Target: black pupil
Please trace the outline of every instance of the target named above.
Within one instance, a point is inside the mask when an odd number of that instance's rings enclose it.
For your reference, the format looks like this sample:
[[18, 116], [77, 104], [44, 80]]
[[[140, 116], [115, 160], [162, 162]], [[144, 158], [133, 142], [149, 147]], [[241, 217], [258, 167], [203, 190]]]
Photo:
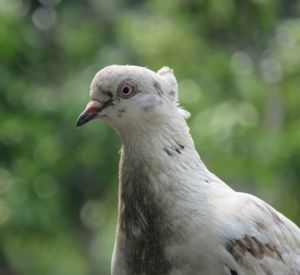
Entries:
[[130, 91], [129, 87], [125, 86], [122, 91], [124, 95], [125, 94], [128, 94]]

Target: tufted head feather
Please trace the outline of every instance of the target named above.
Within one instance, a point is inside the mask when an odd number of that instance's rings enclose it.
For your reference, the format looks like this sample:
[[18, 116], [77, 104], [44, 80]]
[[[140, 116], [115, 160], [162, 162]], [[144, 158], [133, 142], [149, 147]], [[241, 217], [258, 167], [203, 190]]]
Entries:
[[144, 67], [124, 65], [112, 65], [106, 67], [98, 72], [91, 83], [90, 92], [91, 101], [79, 118], [77, 123], [78, 127], [94, 118], [99, 118], [112, 126], [117, 130], [124, 128], [131, 129], [135, 127], [142, 127], [156, 125], [165, 119], [188, 117], [189, 113], [183, 110], [178, 107], [178, 91], [177, 82], [173, 72], [174, 71], [167, 67], [162, 68], [156, 73]]

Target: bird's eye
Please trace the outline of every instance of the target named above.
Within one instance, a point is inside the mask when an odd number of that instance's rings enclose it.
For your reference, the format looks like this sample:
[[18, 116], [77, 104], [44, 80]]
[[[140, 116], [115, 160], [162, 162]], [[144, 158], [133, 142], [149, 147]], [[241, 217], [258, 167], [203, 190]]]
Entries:
[[135, 86], [132, 84], [127, 82], [125, 83], [121, 83], [120, 87], [119, 85], [119, 90], [118, 92], [119, 96], [124, 97], [129, 97], [135, 94]]

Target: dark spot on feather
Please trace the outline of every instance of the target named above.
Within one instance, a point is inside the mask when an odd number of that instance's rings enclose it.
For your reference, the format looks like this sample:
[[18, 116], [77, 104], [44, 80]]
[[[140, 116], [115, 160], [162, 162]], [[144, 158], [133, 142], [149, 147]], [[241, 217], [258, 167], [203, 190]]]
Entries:
[[175, 146], [172, 146], [173, 151], [174, 150], [179, 154], [181, 154], [181, 151], [179, 150], [180, 149]]
[[174, 151], [179, 154], [183, 153], [180, 151], [183, 150], [184, 146], [179, 144], [176, 141], [176, 145], [165, 145], [163, 148], [164, 151], [168, 152], [168, 155], [173, 156], [174, 156], [172, 152], [173, 151]]
[[155, 88], [159, 96], [162, 96], [163, 93], [161, 85], [158, 81], [154, 81], [153, 84], [154, 88]]
[[101, 87], [99, 84], [95, 84], [94, 89], [99, 93], [100, 93], [102, 88]]
[[181, 149], [184, 149], [185, 148], [183, 144], [182, 146], [181, 144], [177, 142], [177, 143]]
[[171, 151], [170, 151], [168, 147], [164, 146], [163, 148], [163, 152], [164, 150], [169, 156], [174, 157], [174, 156]]
[[268, 230], [267, 229], [265, 224], [261, 222], [256, 222], [257, 229], [261, 232], [264, 231]]
[[282, 224], [284, 223], [277, 213], [270, 207], [268, 205], [268, 209], [272, 216], [275, 222], [279, 223], [277, 224]]
[[243, 262], [243, 258], [247, 252], [248, 253], [251, 254], [254, 258], [261, 259], [265, 256], [271, 257], [278, 260], [283, 262], [283, 260], [281, 254], [275, 245], [273, 245], [269, 243], [263, 243], [253, 236], [245, 235], [244, 238], [240, 239], [235, 239], [231, 240], [226, 244], [226, 248], [227, 250], [233, 257], [238, 263], [242, 264]]
[[108, 107], [109, 106], [114, 106], [114, 102], [113, 99], [109, 99], [111, 100], [106, 100], [108, 101], [104, 102], [104, 108]]
[[104, 95], [110, 97], [108, 98], [113, 98], [113, 96], [112, 92], [103, 90], [102, 92]]
[[[226, 263], [225, 266], [226, 271], [229, 271], [231, 275], [238, 275], [238, 272], [229, 267]], [[226, 273], [227, 275], [227, 272]]]
[[154, 109], [156, 107], [154, 106], [143, 106], [142, 109], [146, 112], [148, 112]]
[[209, 182], [206, 178], [205, 181], [206, 183], [210, 183]]
[[117, 117], [121, 118], [122, 117], [122, 113], [123, 115], [126, 111], [126, 108], [122, 108], [124, 109], [119, 109], [117, 112]]
[[177, 141], [175, 140], [177, 147], [181, 148], [179, 149], [184, 149], [185, 147], [185, 146], [181, 144]]
[[175, 91], [169, 91], [168, 94], [170, 97], [174, 98], [175, 96]]
[[275, 210], [270, 207], [269, 205], [265, 204], [263, 204], [255, 203], [256, 206], [264, 212], [269, 212], [271, 215], [275, 223], [280, 224], [284, 224], [284, 222], [280, 217], [275, 211]]

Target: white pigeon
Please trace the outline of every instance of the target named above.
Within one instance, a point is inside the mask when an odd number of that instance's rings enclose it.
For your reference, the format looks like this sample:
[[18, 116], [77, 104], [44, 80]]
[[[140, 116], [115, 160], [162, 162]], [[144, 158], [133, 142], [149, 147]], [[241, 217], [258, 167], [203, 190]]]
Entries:
[[112, 126], [122, 139], [122, 144], [119, 174], [120, 181], [119, 188], [118, 224], [112, 262], [112, 275], [165, 275], [169, 274], [240, 275], [248, 274], [285, 275], [300, 274], [300, 231], [297, 226], [280, 213], [263, 201], [249, 194], [236, 192], [208, 170], [201, 160], [196, 150], [185, 119], [190, 115], [178, 106], [178, 96], [177, 81], [171, 69], [164, 67], [156, 73], [146, 68], [126, 65], [113, 65], [104, 68], [97, 73], [91, 84], [90, 94], [91, 100], [82, 114], [78, 117], [77, 126], [81, 126], [92, 119], [97, 118]]

